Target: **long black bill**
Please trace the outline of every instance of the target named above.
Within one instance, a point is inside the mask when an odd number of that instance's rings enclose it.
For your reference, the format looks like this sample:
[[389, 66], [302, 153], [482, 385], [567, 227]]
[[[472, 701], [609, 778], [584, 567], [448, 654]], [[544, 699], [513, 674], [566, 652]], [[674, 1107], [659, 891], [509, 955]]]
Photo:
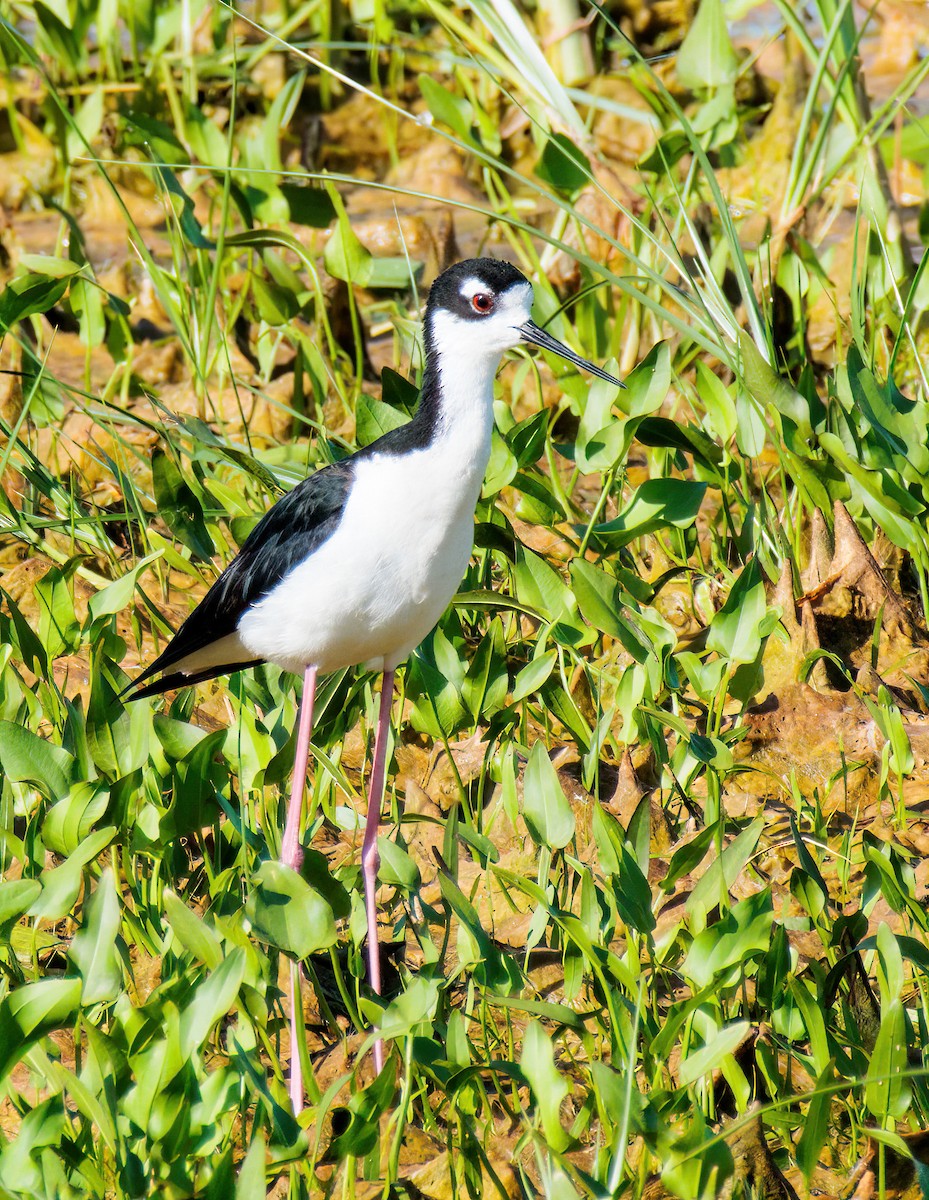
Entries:
[[522, 340], [541, 347], [555, 353], [572, 364], [604, 380], [620, 387], [626, 386], [620, 380], [576, 354], [531, 321], [527, 321], [519, 330]]

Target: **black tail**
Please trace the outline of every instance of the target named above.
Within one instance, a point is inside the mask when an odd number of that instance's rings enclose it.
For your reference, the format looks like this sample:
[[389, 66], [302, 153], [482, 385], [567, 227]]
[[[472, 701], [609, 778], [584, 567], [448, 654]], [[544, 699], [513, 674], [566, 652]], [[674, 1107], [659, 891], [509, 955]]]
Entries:
[[140, 688], [131, 695], [126, 694], [149, 677], [150, 669], [134, 680], [120, 693], [120, 698], [127, 702], [157, 695], [173, 689], [192, 685], [259, 664], [265, 660], [258, 658], [247, 661], [213, 667], [191, 674], [176, 672], [166, 675]]

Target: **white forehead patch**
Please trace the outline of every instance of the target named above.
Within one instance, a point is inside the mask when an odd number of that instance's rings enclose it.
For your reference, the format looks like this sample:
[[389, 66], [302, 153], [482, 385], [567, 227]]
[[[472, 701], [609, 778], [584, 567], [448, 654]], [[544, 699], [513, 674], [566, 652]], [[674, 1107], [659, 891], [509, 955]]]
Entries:
[[464, 299], [469, 300], [476, 294], [488, 291], [488, 286], [476, 277], [468, 277], [460, 284], [460, 294]]

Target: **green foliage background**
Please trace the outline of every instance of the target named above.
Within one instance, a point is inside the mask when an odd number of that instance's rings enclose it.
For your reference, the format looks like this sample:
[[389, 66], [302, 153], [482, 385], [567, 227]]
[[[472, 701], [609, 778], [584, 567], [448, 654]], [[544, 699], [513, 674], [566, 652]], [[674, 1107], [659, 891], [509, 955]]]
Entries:
[[[857, 56], [873, 33], [850, 3], [763, 6], [782, 65], [774, 83], [713, 0], [660, 24], [634, 4], [587, 11], [506, 1], [259, 5], [0, 0], [1, 379], [0, 840], [0, 1188], [4, 1196], [525, 1195], [558, 1197], [840, 1194], [860, 1158], [878, 1194], [919, 1193], [918, 1136], [926, 1117], [925, 711], [927, 700], [929, 398], [923, 375], [926, 134], [917, 116], [929, 60], [914, 53], [881, 100], [871, 99]], [[117, 694], [196, 600], [272, 499], [309, 471], [405, 420], [414, 400], [416, 318], [425, 284], [454, 253], [504, 253], [535, 278], [539, 322], [592, 359], [619, 363], [625, 392], [540, 360], [516, 359], [501, 372], [493, 455], [477, 517], [475, 555], [455, 604], [403, 673], [381, 856], [382, 943], [395, 943], [397, 966], [384, 1002], [365, 990], [357, 822], [376, 698], [363, 674], [328, 678], [319, 699], [303, 873], [276, 864], [293, 752], [294, 680], [269, 667], [163, 701], [122, 705]], [[297, 962], [304, 1002], [307, 1110], [296, 1120], [287, 1099], [286, 995]], [[372, 1022], [393, 1047], [381, 1078], [371, 1076]]]

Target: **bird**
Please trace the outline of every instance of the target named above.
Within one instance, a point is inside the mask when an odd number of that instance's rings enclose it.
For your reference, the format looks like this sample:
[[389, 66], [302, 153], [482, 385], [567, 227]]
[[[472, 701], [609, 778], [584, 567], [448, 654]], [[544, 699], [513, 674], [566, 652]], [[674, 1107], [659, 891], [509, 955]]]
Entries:
[[[473, 547], [474, 515], [491, 450], [494, 378], [505, 351], [524, 344], [536, 345], [621, 388], [622, 382], [567, 348], [532, 321], [533, 287], [522, 272], [506, 261], [476, 257], [444, 269], [431, 286], [424, 312], [424, 366], [419, 403], [411, 420], [349, 456], [316, 470], [271, 507], [156, 659], [131, 682], [132, 699], [141, 699], [268, 661], [303, 678], [292, 785], [279, 861], [298, 871], [303, 859], [300, 829], [318, 675], [358, 666], [383, 674], [361, 858], [367, 925], [368, 983], [380, 995], [381, 981], [376, 915], [377, 835], [384, 790], [387, 742], [395, 671], [435, 627], [463, 579]], [[294, 1110], [300, 1112], [303, 1096], [298, 1057], [292, 1049], [290, 1089]], [[382, 1043], [374, 1041], [375, 1070], [383, 1069]], [[291, 994], [291, 1047], [296, 1046], [296, 1015]]]

